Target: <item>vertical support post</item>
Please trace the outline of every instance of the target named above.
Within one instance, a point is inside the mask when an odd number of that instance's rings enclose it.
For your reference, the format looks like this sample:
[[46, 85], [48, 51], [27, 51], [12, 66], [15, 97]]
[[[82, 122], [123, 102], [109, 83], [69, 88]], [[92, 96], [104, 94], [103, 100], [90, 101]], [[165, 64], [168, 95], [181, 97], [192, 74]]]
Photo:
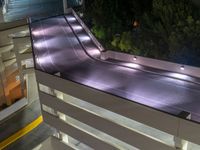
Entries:
[[[56, 129], [56, 136], [59, 140], [63, 140], [61, 139], [63, 138], [61, 132], [60, 131]], [[58, 111], [56, 110], [52, 110], [55, 112], [53, 112], [55, 116], [59, 118]]]
[[22, 64], [19, 51], [18, 42], [16, 40], [18, 39], [13, 39], [14, 48], [13, 49], [15, 53], [17, 65], [18, 65], [19, 72], [19, 76], [21, 88], [21, 93], [24, 98], [24, 94], [25, 84], [23, 71]]
[[3, 13], [7, 13], [8, 11], [8, 7], [9, 1], [7, 0], [5, 0], [4, 3], [5, 6], [4, 9], [5, 12]]
[[[188, 148], [188, 141], [186, 141], [183, 139], [182, 139], [179, 137], [174, 136], [174, 140], [175, 148], [179, 150], [187, 150]], [[179, 114], [179, 118], [180, 116], [181, 118], [190, 120], [191, 118], [191, 114], [188, 112], [183, 111]]]
[[1, 100], [0, 104], [3, 105], [1, 104], [6, 104], [5, 87], [5, 80], [6, 82], [5, 75], [5, 71], [4, 73], [5, 68], [3, 63], [2, 60], [1, 55], [0, 57], [0, 87], [2, 90], [0, 92], [0, 102]]
[[68, 6], [67, 1], [68, 0], [63, 0], [63, 9], [65, 14], [67, 11]]
[[85, 9], [85, 0], [82, 0], [82, 6], [84, 12]]

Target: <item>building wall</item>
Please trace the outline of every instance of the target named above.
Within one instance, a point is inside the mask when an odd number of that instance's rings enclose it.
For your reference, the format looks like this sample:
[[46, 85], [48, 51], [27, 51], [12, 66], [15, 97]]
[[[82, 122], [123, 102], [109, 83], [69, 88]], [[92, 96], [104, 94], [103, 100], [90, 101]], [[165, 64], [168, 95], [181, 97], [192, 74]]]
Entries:
[[145, 150], [153, 149], [158, 150], [162, 149], [163, 150], [167, 149], [171, 150], [176, 149], [174, 145], [182, 147], [188, 144], [187, 140], [200, 145], [199, 136], [199, 124], [195, 123], [148, 108], [139, 104], [122, 99], [72, 82], [36, 70], [36, 75], [39, 86], [39, 92], [44, 121], [58, 130], [58, 138], [62, 139], [62, 135], [60, 132], [64, 133], [95, 149], [105, 147], [105, 149], [141, 149]]

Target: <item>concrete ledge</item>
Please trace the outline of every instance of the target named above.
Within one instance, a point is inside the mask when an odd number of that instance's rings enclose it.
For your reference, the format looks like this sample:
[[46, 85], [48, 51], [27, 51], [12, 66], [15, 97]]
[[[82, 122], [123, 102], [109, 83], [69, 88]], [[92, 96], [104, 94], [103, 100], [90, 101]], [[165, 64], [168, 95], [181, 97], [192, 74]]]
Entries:
[[18, 59], [22, 60], [20, 61], [24, 60], [29, 59], [33, 57], [32, 53], [26, 53], [24, 54], [20, 54]]
[[[166, 61], [153, 59], [139, 56], [137, 56], [129, 54], [118, 52], [107, 50], [109, 51], [102, 52], [101, 54], [101, 58], [104, 60], [109, 59], [109, 58], [126, 62], [131, 62], [144, 66], [150, 67], [167, 71], [172, 72], [179, 73], [195, 77], [200, 78], [200, 68], [196, 67], [189, 66], [175, 63], [169, 62]], [[179, 67], [184, 66], [184, 70], [179, 69], [181, 68]], [[133, 59], [136, 58], [136, 60]]]
[[22, 20], [14, 21], [13, 22], [1, 23], [0, 27], [0, 31], [8, 30], [14, 28], [21, 26], [27, 25], [27, 20], [25, 19]]
[[163, 150], [174, 150], [174, 148], [164, 144], [158, 141], [153, 139], [134, 131], [119, 125], [120, 124], [114, 123], [111, 119], [111, 121], [108, 120], [93, 114], [79, 108], [71, 105], [60, 100], [55, 97], [40, 92], [40, 97], [41, 103], [67, 115], [75, 119], [92, 127], [113, 137], [131, 145], [140, 149], [146, 150], [159, 148]]
[[28, 104], [28, 102], [26, 98], [22, 98], [22, 99], [18, 101], [12, 105], [7, 108], [3, 109], [5, 110], [0, 111], [0, 121], [1, 121], [14, 113], [22, 108]]
[[61, 120], [59, 118], [52, 115], [43, 111], [42, 113], [44, 118], [44, 121], [48, 124], [60, 131], [65, 133], [89, 146], [95, 148], [95, 150], [117, 150], [117, 149], [110, 145], [104, 142], [99, 140], [88, 134], [84, 132], [79, 129], [76, 128], [69, 124], [68, 124]]
[[[182, 119], [178, 117], [148, 107], [116, 96], [105, 93], [77, 83], [59, 78], [55, 76], [36, 70], [36, 74], [37, 82], [70, 95], [83, 100], [87, 102], [103, 108], [121, 115], [134, 120], [152, 127], [170, 134], [198, 144], [200, 144], [200, 135], [197, 131], [200, 126], [200, 124], [193, 122], [189, 120]], [[80, 90], [82, 92], [76, 92]], [[189, 134], [193, 132], [195, 134]]]
[[74, 149], [63, 143], [59, 140], [52, 136], [50, 137], [43, 142], [39, 145], [32, 150], [74, 150]]
[[[153, 109], [136, 103], [132, 101], [129, 101], [125, 99], [112, 95], [87, 87], [83, 85], [59, 78], [40, 71], [36, 70], [36, 76], [37, 82], [62, 92], [83, 100], [87, 102], [103, 108], [121, 115], [139, 122], [166, 132], [173, 135], [177, 135], [178, 125], [179, 127], [179, 122], [178, 117], [173, 116]], [[82, 92], [77, 92], [77, 91], [81, 91]]]

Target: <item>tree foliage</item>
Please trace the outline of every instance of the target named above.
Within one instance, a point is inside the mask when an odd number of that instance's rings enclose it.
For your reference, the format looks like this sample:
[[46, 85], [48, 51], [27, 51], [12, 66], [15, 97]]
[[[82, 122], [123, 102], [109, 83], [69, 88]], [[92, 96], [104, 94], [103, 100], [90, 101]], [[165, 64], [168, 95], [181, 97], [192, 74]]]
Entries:
[[[86, 15], [92, 25], [92, 31], [98, 39], [100, 39], [107, 48], [115, 50], [116, 49], [129, 53], [173, 61], [180, 63], [186, 63], [192, 65], [200, 65], [200, 9], [190, 1], [186, 0], [134, 0], [130, 1], [116, 0], [86, 0]], [[136, 27], [134, 23], [138, 23]]]

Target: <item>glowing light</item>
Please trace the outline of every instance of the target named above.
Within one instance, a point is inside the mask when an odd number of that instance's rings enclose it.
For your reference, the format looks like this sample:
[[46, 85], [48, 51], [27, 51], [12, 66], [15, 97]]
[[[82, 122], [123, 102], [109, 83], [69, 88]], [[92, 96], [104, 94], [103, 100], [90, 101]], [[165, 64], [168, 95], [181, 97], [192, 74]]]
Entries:
[[133, 59], [135, 62], [137, 59], [137, 57], [135, 55]]
[[39, 58], [36, 58], [36, 62], [39, 64], [40, 63]]
[[32, 30], [32, 35], [36, 36], [47, 35], [53, 35], [57, 33], [57, 29], [61, 26], [56, 26], [52, 27], [47, 27], [43, 29], [38, 29]]
[[49, 58], [44, 57], [40, 58], [42, 57], [38, 58], [36, 58], [36, 61], [38, 64], [42, 64], [47, 63], [48, 59]]
[[90, 39], [90, 37], [85, 35], [79, 37], [81, 41], [89, 41]]
[[80, 17], [83, 17], [85, 15], [82, 13], [80, 13]]
[[100, 51], [97, 49], [92, 49], [87, 52], [92, 56], [99, 56], [100, 55]]
[[186, 67], [182, 66], [180, 68], [182, 71], [186, 69], [184, 68]]
[[36, 31], [32, 31], [32, 33], [34, 36], [38, 36], [44, 33], [41, 32], [43, 31], [37, 30]]
[[[82, 82], [86, 85], [93, 87], [97, 89], [103, 90], [108, 91], [106, 90], [112, 89], [119, 86], [118, 84], [120, 83], [110, 80], [110, 78], [105, 78], [100, 80], [96, 80], [98, 79], [98, 74], [94, 75], [96, 74], [93, 75], [88, 77], [88, 78], [83, 80]], [[110, 84], [108, 84], [110, 85], [106, 84], [109, 80]], [[104, 81], [104, 82], [101, 81], [105, 80]]]
[[122, 63], [122, 65], [127, 67], [134, 68], [138, 69], [142, 67], [141, 66], [137, 64], [133, 63]]
[[67, 17], [67, 20], [70, 21], [75, 21], [77, 19], [74, 17]]
[[35, 44], [34, 42], [34, 47], [38, 48], [42, 48], [44, 44], [43, 42], [36, 42]]
[[178, 73], [169, 73], [166, 75], [179, 79], [187, 80], [191, 79], [191, 77], [187, 75]]
[[83, 29], [82, 27], [78, 25], [74, 25], [73, 28], [74, 30], [78, 30], [79, 31]]

